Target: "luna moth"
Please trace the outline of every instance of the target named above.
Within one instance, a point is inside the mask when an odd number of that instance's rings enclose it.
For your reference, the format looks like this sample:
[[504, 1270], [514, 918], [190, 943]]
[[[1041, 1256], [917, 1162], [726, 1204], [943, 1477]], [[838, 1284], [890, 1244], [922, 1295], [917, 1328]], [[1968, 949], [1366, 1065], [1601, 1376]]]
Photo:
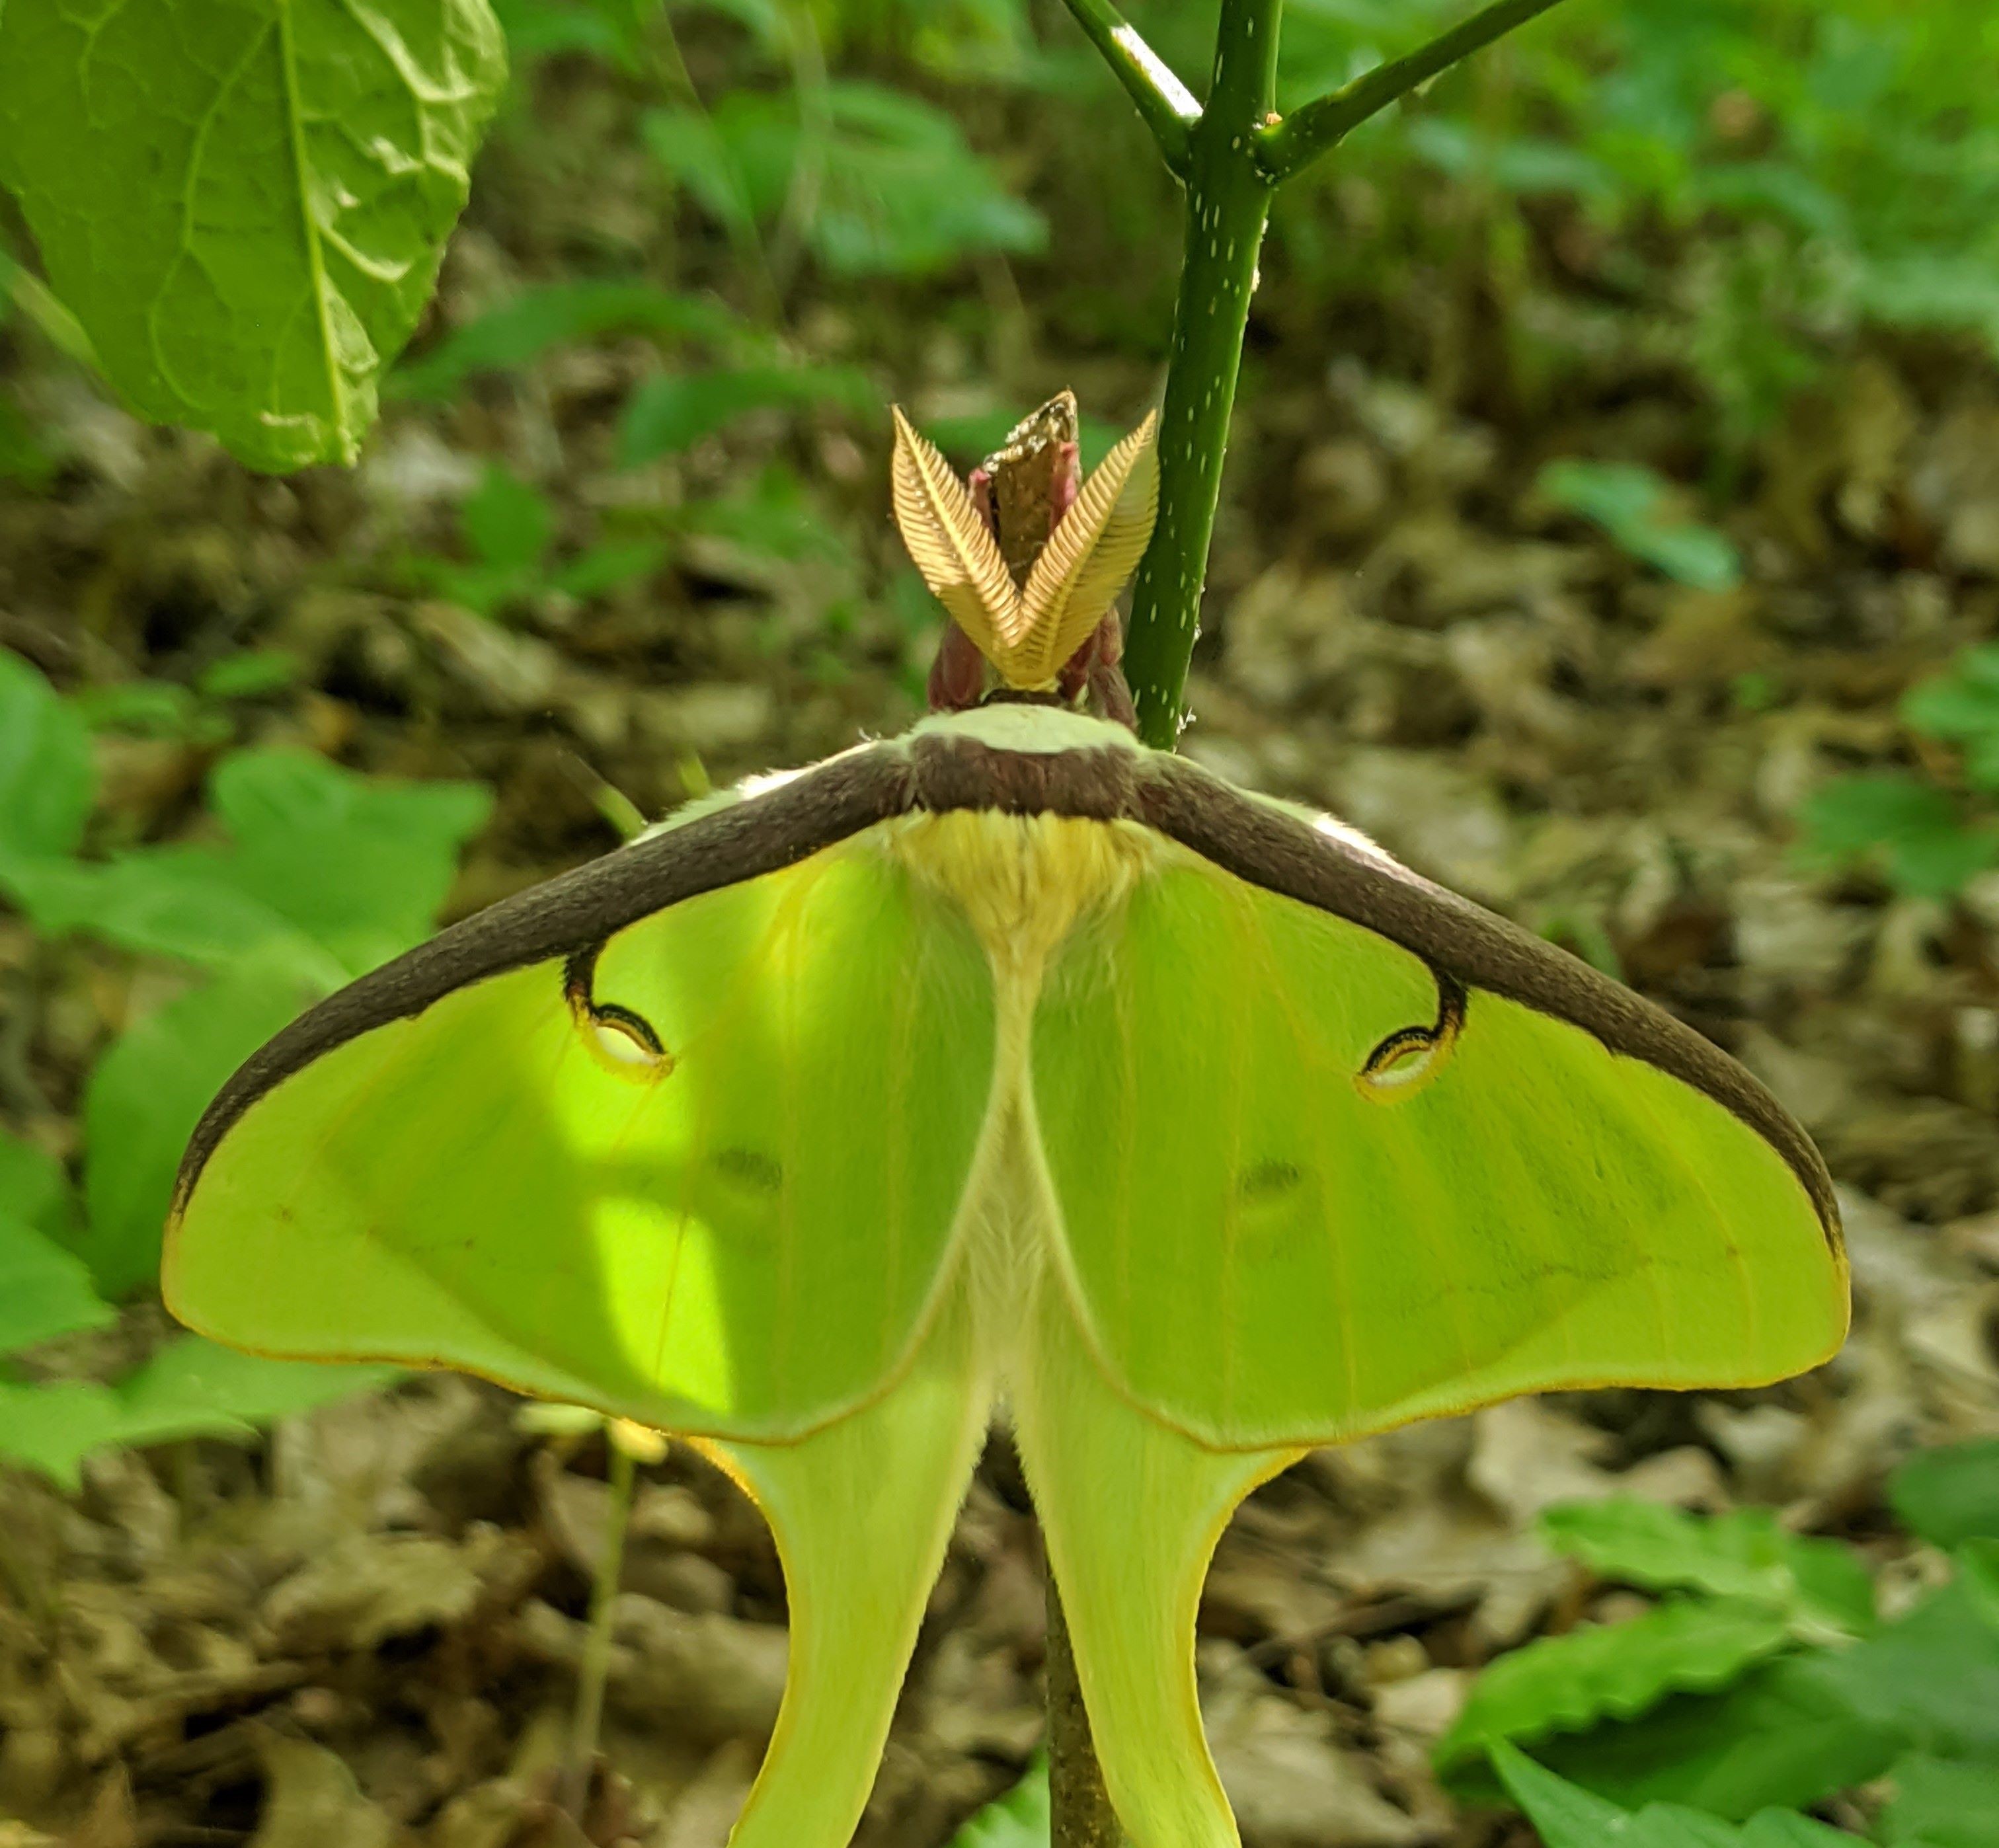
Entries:
[[968, 486], [897, 413], [894, 504], [912, 555], [951, 618], [926, 717], [910, 730], [698, 806], [638, 842], [479, 914], [324, 1001], [254, 1055], [211, 1105], [185, 1154], [168, 1233], [164, 1287], [175, 1313], [213, 1338], [269, 1354], [451, 1366], [681, 1435], [731, 1473], [769, 1519], [788, 1584], [792, 1653], [781, 1712], [734, 1848], [840, 1848], [859, 1819], [954, 1514], [995, 1411], [1010, 1419], [1059, 1586], [1107, 1791], [1135, 1848], [1225, 1848], [1236, 1831], [1200, 1732], [1192, 1642], [1205, 1564], [1237, 1501], [1309, 1448], [1524, 1393], [1600, 1386], [1751, 1386], [1806, 1369], [1836, 1350], [1848, 1320], [1847, 1273], [1830, 1182], [1807, 1136], [1749, 1074], [1689, 1027], [1580, 961], [1411, 872], [1336, 820], [1246, 792], [1130, 730], [1111, 605], [1152, 529], [1158, 485], [1151, 420], [1079, 479], [1071, 399], [1027, 422]]

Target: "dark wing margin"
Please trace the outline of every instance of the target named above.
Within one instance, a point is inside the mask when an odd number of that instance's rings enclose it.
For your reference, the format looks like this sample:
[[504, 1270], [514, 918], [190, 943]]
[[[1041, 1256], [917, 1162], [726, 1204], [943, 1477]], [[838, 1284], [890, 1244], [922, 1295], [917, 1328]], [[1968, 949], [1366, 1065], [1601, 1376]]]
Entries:
[[908, 757], [892, 743], [858, 748], [801, 772], [777, 786], [630, 844], [488, 907], [326, 998], [265, 1044], [237, 1070], [206, 1110], [191, 1138], [177, 1177], [172, 1210], [182, 1208], [210, 1156], [234, 1123], [263, 1095], [332, 1049], [396, 1019], [416, 1016], [452, 990], [533, 962], [589, 957], [608, 936], [643, 918], [699, 895], [781, 869], [905, 811], [911, 805]]
[[1426, 960], [1440, 981], [1496, 993], [1586, 1030], [1612, 1051], [1645, 1062], [1706, 1095], [1746, 1123], [1776, 1150], [1798, 1176], [1835, 1253], [1844, 1248], [1830, 1175], [1807, 1133], [1748, 1071], [1693, 1029], [1569, 953], [1356, 843], [1248, 795], [1184, 759], [1148, 752], [1140, 763], [1131, 815], [1245, 881], [1336, 915], [1394, 942]]
[[936, 735], [861, 747], [804, 770], [778, 785], [618, 850], [489, 908], [332, 995], [273, 1038], [237, 1071], [201, 1118], [183, 1159], [175, 1196], [178, 1211], [221, 1137], [256, 1099], [332, 1048], [393, 1020], [416, 1015], [451, 990], [517, 967], [554, 958], [584, 960], [617, 930], [684, 899], [782, 868], [897, 815], [970, 809], [1138, 822], [1155, 829], [1238, 878], [1357, 923], [1422, 957], [1439, 979], [1441, 1031], [1453, 987], [1490, 991], [1583, 1029], [1613, 1051], [1647, 1063], [1713, 1099], [1769, 1143], [1797, 1175], [1835, 1252], [1841, 1249], [1838, 1210], [1824, 1162], [1803, 1129], [1745, 1069], [1695, 1030], [1579, 960], [1374, 851], [1246, 794], [1186, 760], [1130, 745], [1031, 753]]

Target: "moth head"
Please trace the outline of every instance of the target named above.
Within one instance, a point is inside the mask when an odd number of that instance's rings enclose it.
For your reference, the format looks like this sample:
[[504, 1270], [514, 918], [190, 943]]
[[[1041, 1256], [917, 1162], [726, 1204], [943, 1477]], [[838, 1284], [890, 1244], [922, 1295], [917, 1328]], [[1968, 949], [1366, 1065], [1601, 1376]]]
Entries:
[[1064, 666], [1093, 634], [1138, 565], [1150, 538], [1158, 509], [1157, 412], [1151, 414], [1079, 484], [1074, 480], [1075, 399], [1065, 391], [1020, 424], [967, 483], [896, 407], [892, 501], [898, 527], [916, 568], [955, 624], [1009, 687], [1040, 690], [1054, 687]]

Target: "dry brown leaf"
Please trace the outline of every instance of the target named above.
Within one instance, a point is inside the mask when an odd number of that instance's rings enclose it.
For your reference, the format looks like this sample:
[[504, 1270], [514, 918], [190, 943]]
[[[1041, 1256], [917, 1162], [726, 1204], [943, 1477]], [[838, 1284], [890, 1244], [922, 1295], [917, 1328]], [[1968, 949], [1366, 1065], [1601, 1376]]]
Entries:
[[258, 1728], [255, 1742], [267, 1782], [260, 1820], [248, 1848], [390, 1848], [402, 1834], [393, 1820], [361, 1793], [346, 1763], [327, 1748]]

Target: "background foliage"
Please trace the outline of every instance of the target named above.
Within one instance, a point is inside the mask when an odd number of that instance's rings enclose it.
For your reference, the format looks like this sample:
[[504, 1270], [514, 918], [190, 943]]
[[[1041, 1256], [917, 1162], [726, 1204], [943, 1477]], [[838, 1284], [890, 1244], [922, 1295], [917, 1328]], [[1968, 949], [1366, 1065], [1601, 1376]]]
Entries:
[[[256, 1840], [525, 1843], [602, 1527], [601, 1438], [531, 1431], [471, 1386], [254, 1362], [168, 1332], [150, 1297], [174, 1157], [213, 1085], [296, 1007], [459, 914], [594, 851], [712, 780], [816, 756], [916, 711], [937, 617], [888, 531], [884, 403], [896, 397], [963, 461], [1058, 384], [1079, 390], [1092, 454], [1156, 394], [1177, 262], [1176, 188], [1058, 5], [1027, 0], [424, 0], [373, 8], [399, 49], [350, 44], [352, 14], [300, 2], [298, 57], [252, 33], [235, 90], [194, 25], [227, 9], [131, 7], [101, 43], [68, 3], [0, 10], [0, 1808], [50, 1832], [223, 1829]], [[1974, 0], [1577, 0], [1367, 127], [1279, 207], [1253, 315], [1188, 747], [1239, 778], [1339, 809], [1408, 859], [1630, 978], [1744, 1057], [1815, 1131], [1846, 1190], [1862, 1317], [1849, 1353], [1814, 1379], [1758, 1396], [1578, 1395], [1316, 1457], [1256, 1497], [1221, 1545], [1203, 1623], [1210, 1719], [1253, 1848], [1502, 1841], [1516, 1805], [1548, 1842], [1983, 1843], [1996, 1831], [1999, 1389], [1999, 21]], [[729, 1486], [680, 1455], [643, 1470], [621, 1597], [602, 1841], [719, 1843], [775, 1697], [776, 1566]], [[1020, 1485], [1001, 1449], [982, 1468], [868, 1827], [870, 1843], [1029, 1842], [1044, 1826], [1033, 1784], [968, 1825], [1030, 1762], [1038, 1624]], [[1460, 15], [1446, 0], [1290, 0], [1284, 94], [1315, 95]], [[1152, 40], [1197, 80], [1213, 4], [1134, 4]]]

